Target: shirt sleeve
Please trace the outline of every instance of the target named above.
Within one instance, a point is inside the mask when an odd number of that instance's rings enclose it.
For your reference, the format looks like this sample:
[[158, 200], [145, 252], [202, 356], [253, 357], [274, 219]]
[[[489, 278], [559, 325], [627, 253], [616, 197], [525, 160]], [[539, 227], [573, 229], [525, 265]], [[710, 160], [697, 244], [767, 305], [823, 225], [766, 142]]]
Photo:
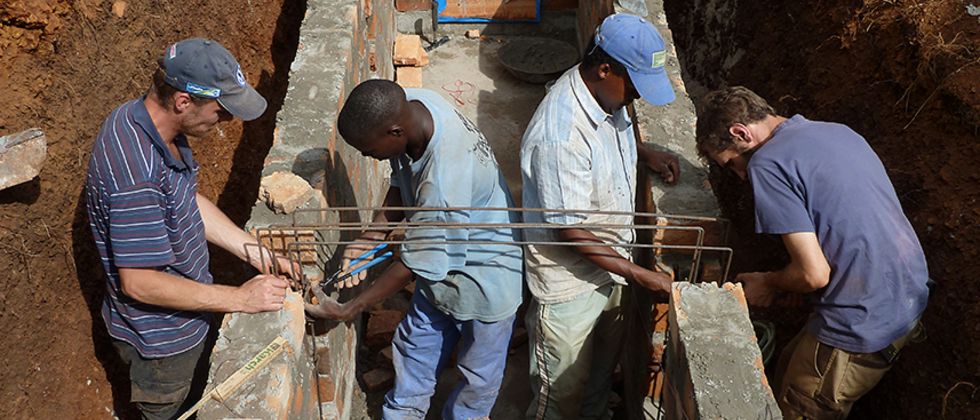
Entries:
[[176, 260], [165, 223], [165, 196], [158, 186], [153, 184], [140, 184], [114, 193], [109, 196], [109, 242], [108, 247], [114, 259], [114, 263], [117, 267], [136, 268], [161, 267], [172, 263]]
[[[457, 169], [452, 171], [447, 167], [441, 167], [440, 163], [433, 161], [432, 165], [424, 172], [416, 193], [416, 207], [433, 208], [433, 210], [416, 211], [410, 218], [411, 223], [468, 223], [470, 219], [470, 211], [449, 210], [436, 210], [448, 207], [470, 207], [473, 185], [473, 171], [464, 169], [468, 166], [459, 162], [442, 162], [443, 164], [450, 163]], [[467, 248], [465, 242], [469, 237], [468, 229], [456, 228], [434, 227], [430, 228], [408, 230], [406, 234], [406, 243], [401, 246], [401, 258], [403, 263], [417, 275], [431, 281], [443, 281], [450, 271], [461, 269], [466, 264]]]
[[749, 167], [750, 179], [754, 195], [756, 232], [770, 234], [782, 234], [800, 232], [815, 232], [814, 225], [806, 206], [806, 200], [805, 189], [797, 177], [776, 162], [768, 160], [754, 163]]
[[[572, 139], [566, 142], [543, 142], [532, 148], [530, 164], [537, 175], [533, 178], [541, 207], [547, 209], [588, 209], [592, 207], [591, 200], [593, 185], [591, 151], [582, 139]], [[579, 224], [586, 220], [587, 214], [544, 212], [542, 215], [544, 222], [565, 225]]]

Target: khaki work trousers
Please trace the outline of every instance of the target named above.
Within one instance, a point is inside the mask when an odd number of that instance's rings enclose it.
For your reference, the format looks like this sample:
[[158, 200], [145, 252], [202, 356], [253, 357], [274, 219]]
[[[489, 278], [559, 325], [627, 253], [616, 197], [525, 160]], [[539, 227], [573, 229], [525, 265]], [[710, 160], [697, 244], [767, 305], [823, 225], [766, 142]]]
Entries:
[[[874, 387], [892, 366], [880, 353], [853, 353], [821, 343], [804, 328], [786, 347], [780, 357], [776, 370], [776, 398], [785, 420], [807, 419], [815, 420], [846, 419], [854, 403]], [[913, 330], [891, 344], [899, 351], [919, 329], [918, 324]]]

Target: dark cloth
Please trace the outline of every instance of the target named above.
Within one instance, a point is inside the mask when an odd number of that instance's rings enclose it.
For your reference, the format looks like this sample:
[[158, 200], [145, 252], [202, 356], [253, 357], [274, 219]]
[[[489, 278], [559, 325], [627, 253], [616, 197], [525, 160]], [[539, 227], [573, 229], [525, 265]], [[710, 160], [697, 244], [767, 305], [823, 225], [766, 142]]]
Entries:
[[809, 331], [822, 343], [851, 352], [866, 353], [879, 351], [898, 338], [908, 333], [925, 308], [928, 296], [926, 259], [913, 228], [904, 214], [894, 189], [880, 160], [865, 140], [851, 129], [841, 124], [811, 121], [797, 115], [779, 125], [768, 141], [755, 152], [748, 164], [749, 177], [754, 193], [757, 232], [771, 234], [814, 232], [832, 270], [828, 285], [815, 293], [815, 315], [808, 324]]
[[131, 384], [131, 401], [137, 405], [144, 420], [166, 420], [175, 418], [184, 411], [186, 398], [191, 388], [195, 370], [205, 345], [201, 343], [186, 351], [174, 356], [150, 359], [141, 356], [133, 346], [123, 341], [113, 340], [113, 343], [124, 362], [129, 365]]

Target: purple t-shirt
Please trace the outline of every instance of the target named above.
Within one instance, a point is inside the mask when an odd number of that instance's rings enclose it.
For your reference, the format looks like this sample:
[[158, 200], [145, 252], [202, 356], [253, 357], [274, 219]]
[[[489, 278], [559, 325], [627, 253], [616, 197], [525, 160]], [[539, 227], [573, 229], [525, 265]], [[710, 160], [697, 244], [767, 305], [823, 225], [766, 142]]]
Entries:
[[770, 140], [757, 150], [748, 164], [749, 177], [755, 195], [756, 232], [771, 234], [814, 232], [831, 267], [830, 284], [815, 293], [815, 314], [808, 323], [809, 330], [820, 342], [852, 352], [873, 352], [881, 350], [910, 330], [926, 306], [928, 295], [926, 261], [917, 237], [904, 213], [891, 183], [880, 160], [864, 139], [848, 127], [840, 124], [812, 121], [797, 115], [778, 126]]

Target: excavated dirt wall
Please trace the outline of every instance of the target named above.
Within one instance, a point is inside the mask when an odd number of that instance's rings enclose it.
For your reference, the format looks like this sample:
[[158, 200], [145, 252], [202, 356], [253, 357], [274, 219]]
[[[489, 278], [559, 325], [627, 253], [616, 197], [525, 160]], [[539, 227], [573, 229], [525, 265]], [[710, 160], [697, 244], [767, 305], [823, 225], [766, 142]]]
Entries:
[[[163, 2], [88, 0], [0, 0], [0, 86], [4, 104], [0, 109], [0, 133], [7, 134], [38, 126], [48, 138], [48, 159], [37, 180], [0, 192], [0, 321], [4, 328], [0, 346], [11, 350], [0, 356], [4, 380], [0, 382], [0, 418], [133, 418], [127, 372], [114, 353], [99, 312], [105, 285], [101, 266], [89, 228], [82, 191], [92, 142], [104, 118], [119, 104], [145, 93], [157, 58], [168, 44], [193, 35], [217, 39], [239, 58], [246, 78], [270, 101], [266, 115], [246, 124], [236, 121], [223, 124], [207, 137], [190, 142], [200, 163], [199, 191], [217, 203], [237, 224], [244, 225], [258, 191], [262, 160], [272, 144], [275, 117], [286, 91], [287, 72], [296, 50], [299, 26], [306, 3], [300, 0], [233, 2], [206, 0]], [[218, 282], [237, 283], [251, 277], [251, 269], [225, 253], [212, 249], [212, 270]]]

